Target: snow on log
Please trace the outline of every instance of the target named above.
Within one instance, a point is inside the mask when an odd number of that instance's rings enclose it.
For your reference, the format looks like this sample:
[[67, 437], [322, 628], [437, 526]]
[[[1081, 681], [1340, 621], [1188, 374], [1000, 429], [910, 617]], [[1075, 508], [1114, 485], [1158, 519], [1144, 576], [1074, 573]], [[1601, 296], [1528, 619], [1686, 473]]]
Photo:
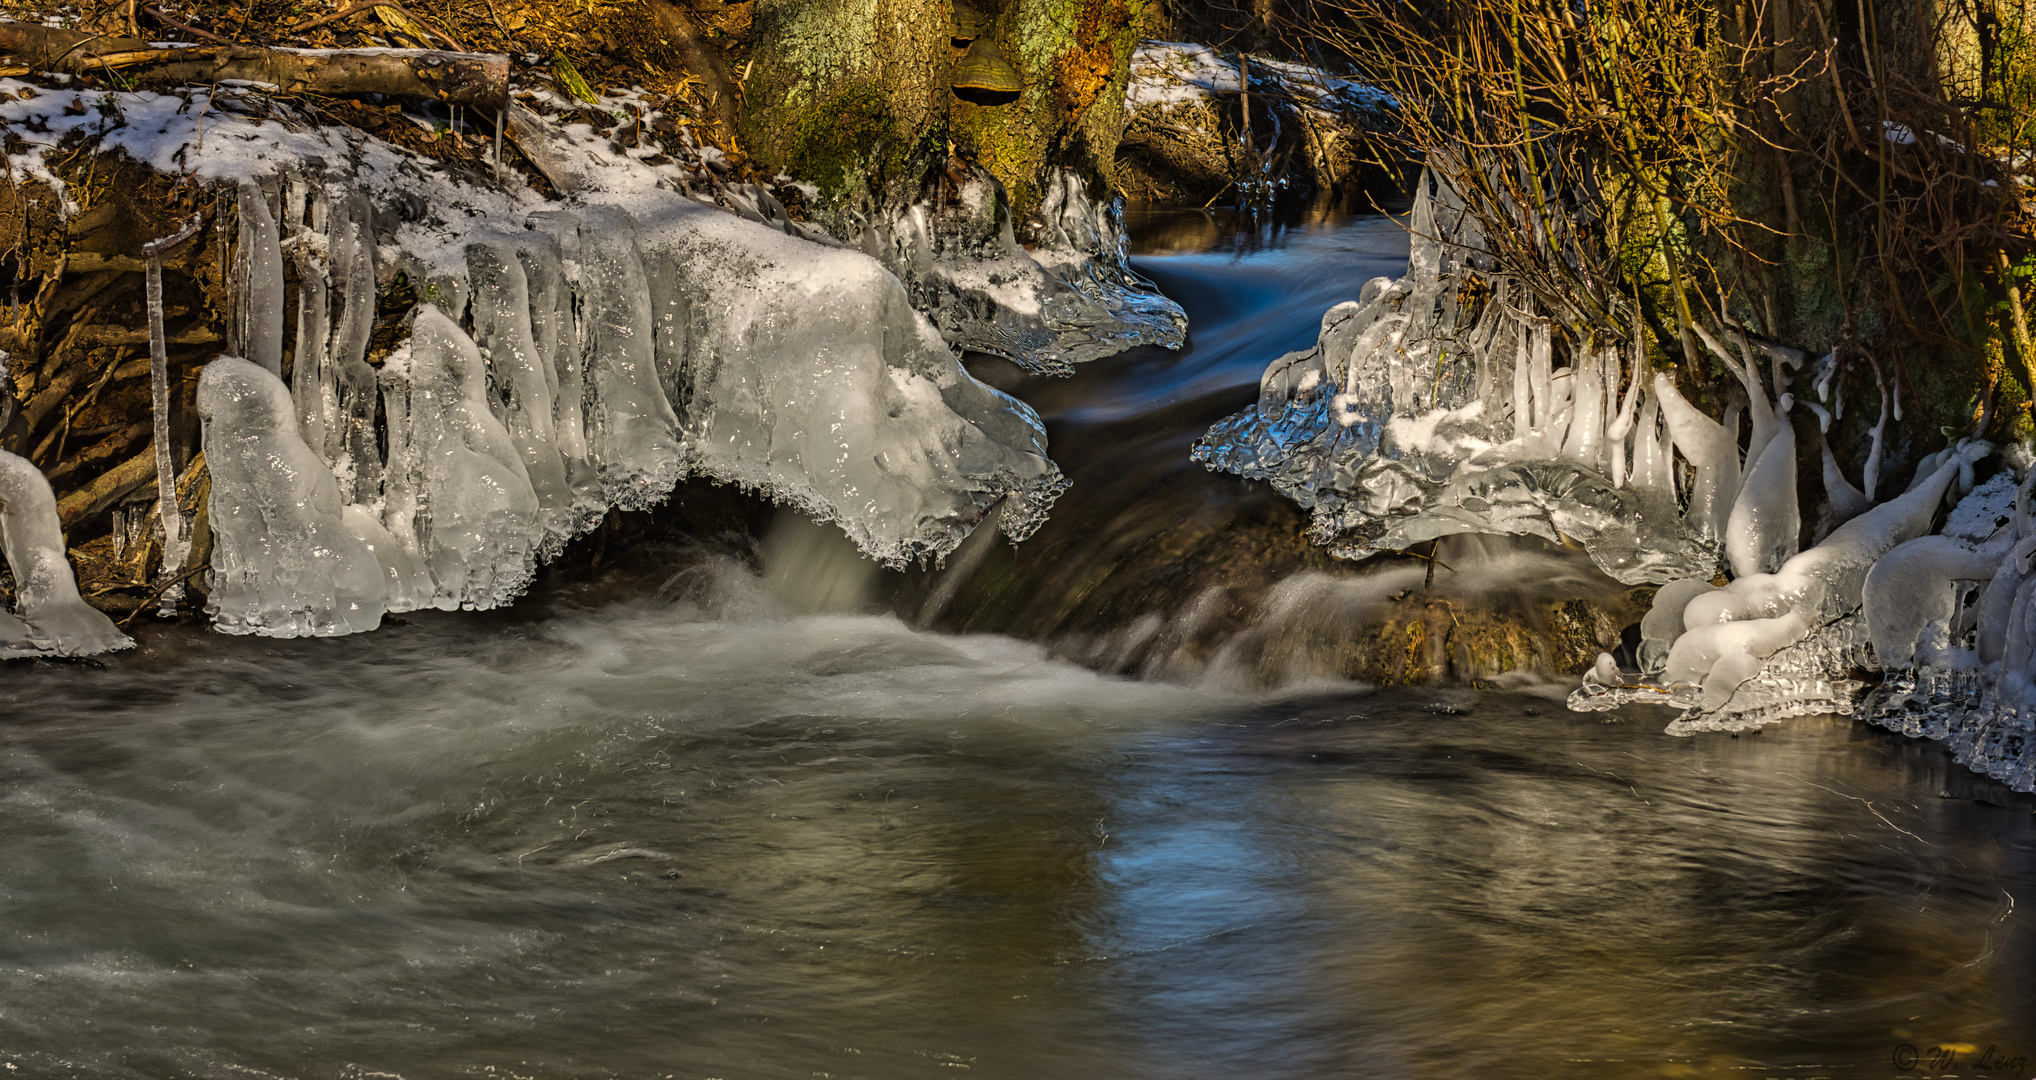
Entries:
[[0, 74], [17, 75], [39, 70], [84, 75], [115, 71], [144, 85], [207, 85], [239, 80], [271, 87], [278, 93], [377, 94], [438, 99], [447, 103], [499, 107], [507, 101], [509, 64], [507, 55], [426, 50], [313, 50], [216, 45], [181, 47], [158, 46], [134, 38], [112, 37], [11, 21], [0, 21], [0, 68], [14, 68]]

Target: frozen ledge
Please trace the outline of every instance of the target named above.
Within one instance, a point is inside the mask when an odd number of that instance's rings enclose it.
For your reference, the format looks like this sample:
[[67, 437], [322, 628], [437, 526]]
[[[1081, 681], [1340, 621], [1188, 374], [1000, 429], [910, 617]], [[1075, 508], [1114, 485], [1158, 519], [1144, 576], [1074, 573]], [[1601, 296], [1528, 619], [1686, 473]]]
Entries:
[[[895, 276], [864, 253], [805, 240], [654, 186], [586, 193], [572, 203], [547, 202], [526, 189], [487, 187], [362, 135], [216, 110], [202, 120], [179, 94], [108, 94], [98, 143], [159, 170], [239, 186], [232, 353], [206, 367], [199, 395], [216, 543], [211, 611], [223, 631], [281, 636], [340, 634], [373, 627], [385, 610], [494, 607], [515, 598], [538, 565], [611, 509], [658, 504], [689, 474], [737, 484], [843, 528], [868, 557], [890, 566], [947, 555], [994, 509], [1014, 542], [1034, 532], [1066, 482], [1046, 454], [1044, 430], [1031, 408], [971, 378]], [[401, 344], [377, 365], [367, 354], [378, 294], [400, 273], [419, 298]], [[285, 260], [300, 280], [295, 311], [283, 311]], [[32, 146], [10, 164], [53, 182]]]

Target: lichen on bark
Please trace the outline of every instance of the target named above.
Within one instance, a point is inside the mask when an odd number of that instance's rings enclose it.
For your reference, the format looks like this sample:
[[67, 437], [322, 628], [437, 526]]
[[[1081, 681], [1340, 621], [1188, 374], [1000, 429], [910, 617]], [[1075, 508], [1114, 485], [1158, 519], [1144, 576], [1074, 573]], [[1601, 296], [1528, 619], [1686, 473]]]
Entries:
[[952, 38], [952, 5], [946, 0], [758, 0], [749, 45], [757, 68], [747, 81], [747, 146], [760, 163], [819, 186], [824, 208], [899, 205], [916, 197], [920, 183], [951, 152], [986, 169], [1001, 183], [1021, 224], [1043, 195], [1043, 179], [1052, 168], [1072, 168], [1099, 191], [1112, 184], [1112, 160], [1123, 122], [1121, 101], [1148, 0], [1009, 0], [994, 13], [988, 34], [1019, 73], [1025, 88], [1015, 102], [979, 105], [955, 96], [948, 84], [967, 47]]

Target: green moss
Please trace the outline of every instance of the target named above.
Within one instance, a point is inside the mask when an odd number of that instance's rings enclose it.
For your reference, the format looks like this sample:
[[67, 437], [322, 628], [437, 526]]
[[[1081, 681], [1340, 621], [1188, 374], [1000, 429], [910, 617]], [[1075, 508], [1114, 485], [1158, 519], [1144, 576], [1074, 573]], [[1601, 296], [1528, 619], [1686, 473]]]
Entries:
[[910, 147], [893, 136], [893, 125], [885, 93], [870, 84], [861, 84], [798, 113], [786, 166], [793, 175], [820, 186], [824, 199], [837, 199], [879, 177], [895, 174], [909, 156]]

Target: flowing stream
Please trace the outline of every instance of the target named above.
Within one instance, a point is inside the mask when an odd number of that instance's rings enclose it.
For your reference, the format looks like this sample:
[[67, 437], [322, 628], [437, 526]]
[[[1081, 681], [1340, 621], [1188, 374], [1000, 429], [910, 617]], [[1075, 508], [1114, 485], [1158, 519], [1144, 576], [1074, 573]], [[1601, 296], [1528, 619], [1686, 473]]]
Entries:
[[[2036, 1075], [2035, 802], [1951, 764], [1941, 748], [1838, 719], [1800, 719], [1748, 736], [1665, 737], [1666, 712], [1568, 713], [1557, 685], [1521, 679], [1509, 690], [1369, 691], [1312, 663], [1255, 662], [1244, 679], [1215, 659], [1141, 645], [1088, 668], [1058, 657], [1123, 641], [1095, 628], [1174, 619], [1210, 594], [1403, 587], [1323, 560], [1290, 542], [1297, 514], [1250, 486], [1178, 463], [1199, 425], [1245, 401], [1267, 357], [1312, 339], [1319, 310], [1399, 259], [1405, 243], [1389, 220], [1315, 217], [1260, 231], [1174, 218], [1144, 222], [1141, 266], [1181, 299], [1199, 328], [1187, 354], [1135, 355], [1059, 383], [1026, 382], [1077, 485], [1062, 515], [1025, 548], [965, 547], [940, 573], [878, 577], [836, 558], [838, 537], [786, 524], [765, 538], [762, 578], [733, 557], [703, 556], [630, 579], [555, 580], [509, 612], [412, 614], [370, 636], [287, 641], [143, 632], [142, 649], [95, 664], [15, 664], [0, 681], [0, 1067], [18, 1077], [1130, 1078]], [[1493, 552], [1467, 594], [1571, 572], [1559, 553]], [[1344, 609], [1264, 600], [1246, 626]]]

